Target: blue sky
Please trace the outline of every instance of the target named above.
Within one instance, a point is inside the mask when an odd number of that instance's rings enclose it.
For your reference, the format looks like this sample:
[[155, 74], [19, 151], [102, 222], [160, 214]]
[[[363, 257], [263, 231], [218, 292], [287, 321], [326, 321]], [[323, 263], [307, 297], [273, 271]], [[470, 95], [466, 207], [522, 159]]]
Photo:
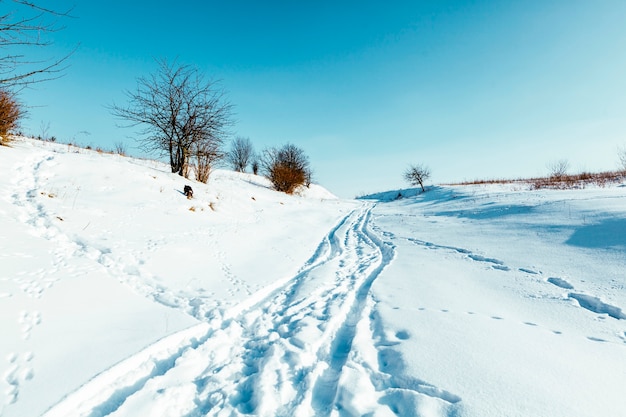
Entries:
[[394, 2], [306, 1], [110, 1], [104, 2], [55, 0], [54, 8], [73, 7], [73, 18], [64, 20], [65, 29], [52, 35], [53, 46], [44, 51], [45, 56], [61, 56], [78, 45], [63, 78], [36, 85], [21, 93], [31, 115], [23, 124], [25, 133], [40, 134], [44, 126], [61, 141], [110, 148], [118, 141], [127, 141], [130, 153], [139, 154], [128, 130], [120, 128], [106, 106], [126, 103], [123, 91], [135, 87], [137, 77], [151, 74], [156, 69], [155, 58], [177, 59], [179, 63], [195, 65], [209, 77], [220, 79], [236, 111], [235, 135], [247, 136], [258, 149], [290, 142], [302, 147], [310, 157], [316, 181], [342, 197], [406, 186], [401, 175], [410, 163], [423, 163], [431, 167], [433, 184], [485, 178], [514, 178], [547, 174], [546, 164], [557, 159], [568, 159], [572, 171], [614, 169], [617, 165], [617, 147], [626, 144], [626, 1], [533, 0], [523, 1], [398, 1]]

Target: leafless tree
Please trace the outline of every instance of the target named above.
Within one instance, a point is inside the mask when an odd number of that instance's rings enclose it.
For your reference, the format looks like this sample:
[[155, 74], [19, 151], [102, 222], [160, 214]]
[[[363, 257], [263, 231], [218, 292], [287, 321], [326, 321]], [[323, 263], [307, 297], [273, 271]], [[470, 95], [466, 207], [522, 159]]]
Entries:
[[550, 178], [555, 179], [560, 179], [566, 175], [569, 168], [569, 161], [566, 159], [561, 159], [559, 160], [552, 161], [547, 164], [548, 171], [549, 169], [549, 174]]
[[25, 0], [0, 0], [2, 7], [0, 18], [0, 86], [7, 87], [23, 86], [32, 83], [58, 78], [66, 67], [66, 62], [72, 52], [60, 58], [40, 59], [33, 59], [30, 52], [51, 45], [52, 41], [48, 39], [50, 34], [63, 29], [57, 22], [62, 18], [68, 18], [70, 11], [58, 11], [40, 6], [31, 1]]
[[425, 191], [424, 182], [430, 178], [431, 174], [430, 169], [424, 165], [420, 164], [410, 165], [408, 169], [404, 172], [404, 179], [412, 185], [415, 186], [420, 186], [423, 192]]
[[231, 144], [230, 151], [226, 155], [226, 160], [235, 171], [242, 172], [244, 173], [254, 154], [253, 146], [249, 138], [240, 137], [236, 137]]
[[218, 82], [205, 79], [194, 66], [171, 64], [164, 60], [158, 60], [158, 70], [150, 76], [138, 78], [136, 91], [125, 91], [130, 103], [126, 106], [111, 105], [112, 114], [128, 122], [127, 127], [142, 126], [138, 140], [140, 147], [147, 152], [156, 152], [169, 156], [171, 171], [183, 176], [192, 159], [201, 155], [205, 162], [211, 163], [224, 155], [220, 150], [224, 140], [228, 133], [228, 127], [233, 124], [232, 115], [233, 106], [227, 100], [224, 90], [218, 88]]
[[619, 164], [619, 170], [624, 174], [626, 174], [626, 145], [623, 146], [619, 147], [618, 148], [617, 152]]
[[275, 190], [291, 194], [301, 185], [310, 185], [312, 173], [308, 157], [303, 150], [292, 144], [287, 144], [279, 148], [268, 148], [263, 151], [259, 161], [261, 170], [264, 174], [272, 183]]
[[0, 144], [4, 145], [10, 141], [9, 134], [19, 128], [20, 120], [24, 114], [23, 106], [19, 102], [14, 94], [8, 90], [0, 89]]

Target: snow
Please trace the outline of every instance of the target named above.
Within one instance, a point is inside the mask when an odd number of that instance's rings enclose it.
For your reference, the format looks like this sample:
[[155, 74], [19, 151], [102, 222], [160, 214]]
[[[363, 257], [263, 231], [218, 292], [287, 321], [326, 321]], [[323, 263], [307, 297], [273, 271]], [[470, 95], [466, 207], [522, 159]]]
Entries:
[[[217, 169], [206, 186], [170, 173], [163, 164], [22, 138], [0, 150], [0, 162], [7, 173], [0, 182], [0, 416], [215, 416], [252, 414], [262, 416], [558, 416], [624, 415], [626, 404], [626, 186], [590, 187], [580, 190], [533, 190], [522, 184], [431, 187], [425, 194], [414, 190], [392, 191], [355, 201], [339, 200], [315, 184], [294, 197], [272, 191], [264, 178]], [[195, 199], [185, 199], [183, 185], [192, 185]]]

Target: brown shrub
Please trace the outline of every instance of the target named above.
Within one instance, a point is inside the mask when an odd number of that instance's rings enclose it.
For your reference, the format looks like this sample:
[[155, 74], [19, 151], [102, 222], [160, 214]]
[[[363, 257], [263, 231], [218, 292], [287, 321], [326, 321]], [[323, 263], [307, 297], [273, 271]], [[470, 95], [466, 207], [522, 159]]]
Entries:
[[298, 187], [306, 182], [306, 175], [304, 171], [300, 169], [295, 169], [292, 167], [285, 165], [277, 164], [270, 173], [269, 178], [277, 191], [284, 192], [291, 195]]
[[291, 144], [287, 144], [279, 148], [269, 148], [264, 150], [259, 163], [265, 175], [271, 182], [275, 190], [291, 194], [298, 188], [303, 185], [310, 185], [312, 173], [308, 158], [303, 150]]
[[0, 144], [4, 145], [10, 141], [9, 134], [19, 128], [19, 121], [23, 115], [23, 111], [21, 106], [14, 94], [4, 89], [0, 89]]

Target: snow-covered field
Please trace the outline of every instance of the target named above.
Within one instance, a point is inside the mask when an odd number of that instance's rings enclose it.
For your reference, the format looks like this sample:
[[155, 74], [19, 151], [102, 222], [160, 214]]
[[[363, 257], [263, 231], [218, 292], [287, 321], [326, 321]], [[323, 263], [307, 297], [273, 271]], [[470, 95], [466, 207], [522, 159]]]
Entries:
[[[261, 177], [217, 170], [207, 185], [184, 180], [159, 163], [93, 152], [56, 144], [20, 139], [9, 148], [0, 148], [0, 162], [5, 172], [0, 184], [0, 415], [8, 417], [37, 416], [362, 416], [626, 416], [626, 185], [567, 191], [532, 191], [521, 185], [434, 187], [426, 193], [396, 200], [340, 201], [316, 185], [299, 197], [275, 193]], [[193, 185], [195, 198], [189, 201], [181, 194], [184, 184]]]

